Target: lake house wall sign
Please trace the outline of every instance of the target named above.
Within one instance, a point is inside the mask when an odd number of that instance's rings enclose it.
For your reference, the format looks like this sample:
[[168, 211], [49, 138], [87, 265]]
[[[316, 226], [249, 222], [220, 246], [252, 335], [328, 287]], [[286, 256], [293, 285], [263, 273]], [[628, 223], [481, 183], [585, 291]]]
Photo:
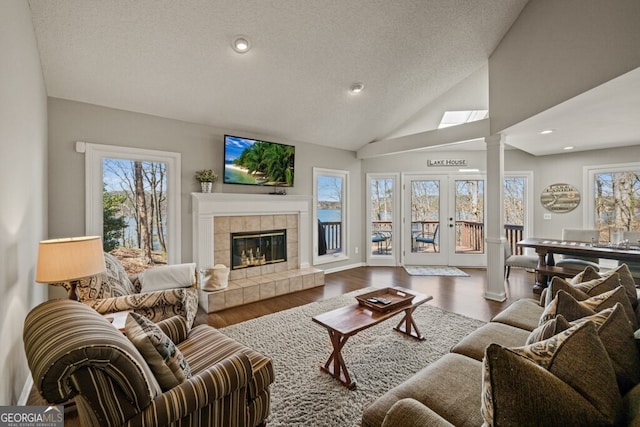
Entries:
[[574, 186], [564, 183], [551, 184], [541, 192], [540, 201], [543, 207], [552, 212], [557, 213], [566, 213], [575, 209], [580, 204], [580, 193]]

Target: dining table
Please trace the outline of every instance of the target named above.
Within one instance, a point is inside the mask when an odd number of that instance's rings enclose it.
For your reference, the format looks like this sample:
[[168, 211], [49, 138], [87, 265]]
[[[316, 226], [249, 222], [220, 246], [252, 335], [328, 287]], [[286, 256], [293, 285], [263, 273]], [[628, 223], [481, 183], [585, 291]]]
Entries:
[[610, 259], [622, 262], [632, 262], [636, 263], [640, 262], [640, 244], [625, 242], [618, 243], [602, 242], [580, 242], [557, 239], [541, 238], [532, 237], [526, 238], [516, 243], [518, 247], [533, 248], [538, 256], [538, 263], [536, 269], [536, 275], [534, 287], [534, 292], [538, 293], [547, 286], [547, 277], [554, 272], [553, 268], [555, 265], [554, 254], [558, 254], [592, 258]]

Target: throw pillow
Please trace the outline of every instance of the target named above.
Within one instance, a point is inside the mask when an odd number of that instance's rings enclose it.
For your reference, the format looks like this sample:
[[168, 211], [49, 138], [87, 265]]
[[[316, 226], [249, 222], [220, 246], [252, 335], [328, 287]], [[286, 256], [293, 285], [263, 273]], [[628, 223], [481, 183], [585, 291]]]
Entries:
[[102, 299], [127, 295], [135, 293], [135, 290], [124, 269], [116, 257], [111, 254], [104, 252], [106, 272], [80, 280], [77, 286], [77, 293], [80, 301]]
[[640, 356], [638, 352], [634, 335], [634, 331], [629, 322], [622, 304], [616, 304], [613, 308], [607, 309], [591, 316], [579, 319], [570, 323], [576, 325], [590, 321], [596, 324], [599, 336], [609, 356], [616, 375], [617, 380], [620, 391], [624, 395], [636, 385], [640, 382]]
[[592, 315], [578, 319], [569, 323], [561, 314], [532, 331], [527, 341], [527, 345], [548, 339], [573, 326], [591, 321], [596, 325], [599, 336], [611, 360], [616, 376], [619, 388], [623, 395], [640, 382], [640, 357], [636, 348], [633, 330], [622, 305], [618, 303], [613, 308], [609, 308]]
[[592, 315], [604, 309], [613, 307], [616, 303], [620, 303], [623, 307], [630, 323], [635, 331], [638, 325], [635, 313], [627, 297], [623, 286], [619, 287], [611, 291], [598, 295], [592, 297], [582, 301], [578, 301], [565, 291], [559, 290], [552, 302], [546, 306], [540, 318], [539, 325], [543, 325], [547, 321], [555, 318], [558, 314], [562, 314], [567, 321], [573, 321], [583, 317]]
[[545, 340], [571, 327], [571, 323], [566, 320], [563, 315], [559, 314], [554, 318], [549, 320], [539, 326], [531, 332], [526, 342], [526, 345]]
[[568, 293], [578, 300], [584, 300], [592, 296], [598, 295], [612, 290], [621, 285], [618, 274], [614, 274], [609, 276], [576, 283], [569, 282], [559, 277], [553, 277], [547, 289], [545, 306], [546, 305], [551, 302], [556, 295], [557, 291], [561, 289]]
[[142, 355], [146, 361], [163, 391], [168, 390], [178, 385], [191, 377], [190, 367], [180, 351], [164, 332], [155, 324], [145, 317], [132, 312], [128, 316], [126, 321], [125, 330], [127, 337], [134, 345]]
[[614, 269], [601, 273], [594, 270], [590, 271], [585, 271], [582, 280], [587, 281], [598, 278], [608, 277], [614, 274], [619, 274], [620, 284], [624, 287], [631, 304], [634, 309], [637, 307], [638, 303], [635, 281], [629, 269], [628, 265], [623, 263]]
[[585, 274], [588, 274], [590, 278], [595, 278], [594, 273], [597, 274], [597, 270], [593, 267], [592, 266], [588, 266], [583, 270], [568, 281], [572, 284], [581, 283]]
[[513, 425], [546, 425], [551, 419], [555, 425], [579, 426], [614, 425], [622, 419], [622, 398], [617, 386], [614, 371], [606, 351], [598, 336], [595, 325], [590, 321], [571, 328], [547, 340], [519, 348], [506, 348], [493, 343], [486, 348], [483, 364], [482, 416], [488, 426]]

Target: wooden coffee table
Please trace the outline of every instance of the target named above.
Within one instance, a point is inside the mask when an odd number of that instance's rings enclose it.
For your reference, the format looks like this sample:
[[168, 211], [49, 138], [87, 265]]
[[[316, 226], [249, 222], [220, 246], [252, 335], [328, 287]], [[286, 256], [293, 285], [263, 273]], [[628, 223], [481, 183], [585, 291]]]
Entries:
[[419, 340], [424, 340], [412, 316], [415, 309], [420, 305], [432, 299], [432, 296], [420, 294], [412, 290], [394, 286], [394, 289], [414, 295], [410, 304], [384, 312], [379, 312], [367, 307], [355, 304], [333, 310], [313, 317], [313, 321], [325, 327], [328, 331], [333, 350], [327, 361], [320, 369], [330, 374], [342, 384], [351, 389], [356, 388], [356, 382], [349, 373], [343, 358], [341, 351], [349, 337], [403, 312], [403, 318], [394, 329], [402, 333]]

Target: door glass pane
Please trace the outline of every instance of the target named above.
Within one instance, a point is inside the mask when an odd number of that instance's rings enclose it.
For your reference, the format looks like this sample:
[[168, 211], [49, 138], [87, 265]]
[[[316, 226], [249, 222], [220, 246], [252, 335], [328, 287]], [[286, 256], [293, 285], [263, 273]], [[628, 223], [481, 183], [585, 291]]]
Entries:
[[484, 180], [455, 180], [455, 253], [484, 253]]
[[412, 241], [411, 252], [415, 253], [419, 252], [424, 253], [439, 253], [440, 249], [439, 241], [440, 235], [439, 231], [440, 203], [440, 182], [437, 180], [416, 180], [411, 182], [411, 231]]
[[317, 207], [318, 229], [318, 256], [343, 252], [343, 232], [342, 227], [344, 220], [343, 198], [344, 192], [344, 178], [337, 176], [332, 176], [318, 175], [317, 180]]
[[523, 238], [525, 215], [525, 186], [526, 182], [524, 177], [504, 177], [504, 225], [506, 238], [513, 254], [522, 254], [522, 248], [515, 245]]
[[103, 246], [105, 251], [114, 254], [120, 261], [128, 274], [136, 274], [154, 266], [167, 264], [167, 168], [166, 163], [104, 158], [103, 163]]
[[382, 178], [380, 179], [371, 179], [371, 186], [370, 190], [371, 194], [371, 205], [370, 209], [371, 213], [371, 228], [372, 232], [371, 241], [371, 255], [386, 255], [393, 254], [393, 230], [392, 223], [394, 208], [393, 204], [394, 180], [390, 178]]

